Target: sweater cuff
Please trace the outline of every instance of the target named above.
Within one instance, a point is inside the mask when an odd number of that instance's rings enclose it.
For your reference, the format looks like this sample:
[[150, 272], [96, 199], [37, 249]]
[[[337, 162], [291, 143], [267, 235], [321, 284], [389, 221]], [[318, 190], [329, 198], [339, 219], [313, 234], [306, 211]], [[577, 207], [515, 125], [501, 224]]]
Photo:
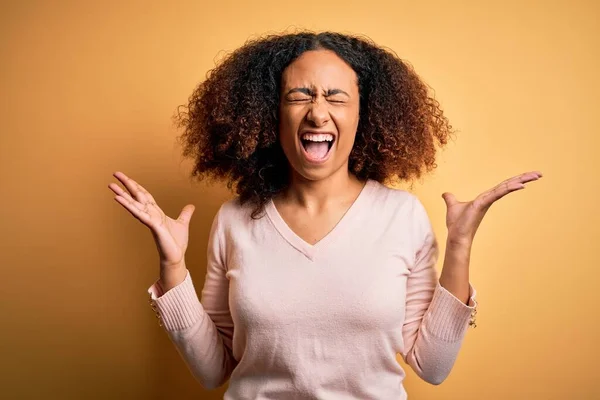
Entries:
[[167, 331], [183, 330], [193, 325], [204, 316], [204, 310], [199, 300], [194, 287], [189, 270], [188, 269], [185, 279], [180, 284], [165, 292], [163, 290], [158, 280], [151, 286], [147, 290], [150, 300], [151, 305], [162, 324]]
[[436, 337], [447, 342], [455, 342], [461, 340], [464, 336], [469, 325], [474, 325], [474, 317], [477, 311], [476, 291], [470, 284], [469, 287], [470, 292], [468, 304], [465, 304], [437, 282], [432, 300], [425, 318], [427, 330]]

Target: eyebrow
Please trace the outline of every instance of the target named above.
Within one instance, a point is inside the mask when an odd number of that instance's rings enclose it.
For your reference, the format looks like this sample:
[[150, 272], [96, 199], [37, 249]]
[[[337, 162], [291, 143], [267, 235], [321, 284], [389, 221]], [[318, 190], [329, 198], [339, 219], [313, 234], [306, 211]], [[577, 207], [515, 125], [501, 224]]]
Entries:
[[[308, 88], [304, 87], [298, 87], [292, 89], [287, 92], [287, 95], [294, 93], [302, 93], [311, 96], [312, 96], [316, 93], [314, 91]], [[348, 97], [350, 97], [350, 95], [344, 91], [340, 89], [329, 89], [325, 94], [326, 97], [331, 96], [338, 94], [343, 94], [347, 96]]]

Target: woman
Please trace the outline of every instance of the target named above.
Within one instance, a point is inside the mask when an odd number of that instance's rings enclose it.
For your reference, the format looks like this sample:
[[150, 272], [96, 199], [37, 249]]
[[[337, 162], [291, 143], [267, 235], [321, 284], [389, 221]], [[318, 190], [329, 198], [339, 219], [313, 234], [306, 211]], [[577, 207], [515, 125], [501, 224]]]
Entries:
[[176, 221], [166, 216], [145, 189], [122, 173], [114, 173], [127, 191], [112, 183], [115, 199], [152, 230], [160, 253], [160, 278], [148, 290], [153, 308], [188, 367], [205, 388], [215, 388], [230, 380], [224, 399], [406, 399], [403, 383], [405, 373], [395, 358], [398, 353], [422, 379], [433, 384], [441, 384], [451, 370], [468, 326], [474, 324], [475, 291], [469, 283], [469, 257], [475, 232], [487, 209], [499, 198], [542, 176], [536, 171], [511, 178], [467, 203], [446, 192], [448, 238], [444, 263], [439, 281], [435, 269], [439, 248], [423, 204], [410, 192], [384, 187], [383, 182], [413, 179], [434, 168], [436, 147], [445, 145], [452, 128], [414, 71], [394, 55], [367, 40], [340, 34], [306, 32], [265, 37], [246, 44], [222, 61], [192, 94], [188, 106], [179, 114], [185, 155], [195, 158], [194, 176], [228, 180], [240, 196], [222, 205], [214, 220], [209, 238], [207, 272], [199, 302], [184, 257], [194, 205], [186, 205]]

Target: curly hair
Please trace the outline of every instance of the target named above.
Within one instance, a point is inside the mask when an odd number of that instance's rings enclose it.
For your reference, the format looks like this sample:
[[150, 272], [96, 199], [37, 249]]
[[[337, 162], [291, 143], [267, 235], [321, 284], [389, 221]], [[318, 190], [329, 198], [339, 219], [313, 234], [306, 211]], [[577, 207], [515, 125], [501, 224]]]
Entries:
[[281, 80], [284, 69], [307, 50], [332, 50], [355, 71], [358, 77], [359, 101], [359, 121], [354, 145], [349, 158], [349, 169], [359, 180], [371, 179], [384, 183], [392, 181], [410, 181], [435, 168], [436, 145], [441, 147], [447, 144], [452, 128], [440, 108], [439, 102], [429, 95], [427, 86], [414, 71], [412, 66], [387, 49], [377, 45], [370, 39], [333, 32], [318, 33], [306, 31], [265, 36], [248, 41], [241, 47], [229, 54], [208, 73], [206, 79], [195, 88], [186, 105], [179, 107], [175, 119], [183, 132], [178, 139], [183, 146], [183, 156], [195, 159], [192, 177], [225, 180], [230, 189], [234, 188], [242, 203], [251, 202], [255, 205], [253, 219], [262, 211], [266, 202], [289, 185], [289, 165], [279, 142], [278, 126]]

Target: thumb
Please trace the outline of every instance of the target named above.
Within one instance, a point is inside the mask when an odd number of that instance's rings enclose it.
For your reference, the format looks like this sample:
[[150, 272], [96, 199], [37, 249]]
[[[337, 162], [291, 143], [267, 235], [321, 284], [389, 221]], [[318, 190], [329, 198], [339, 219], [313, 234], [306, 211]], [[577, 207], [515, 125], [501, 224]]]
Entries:
[[443, 198], [448, 208], [458, 201], [456, 199], [456, 198], [452, 193], [446, 192], [442, 194], [442, 198]]
[[189, 225], [192, 216], [195, 210], [195, 206], [192, 204], [187, 204], [182, 210], [178, 218], [178, 220], [186, 225]]

